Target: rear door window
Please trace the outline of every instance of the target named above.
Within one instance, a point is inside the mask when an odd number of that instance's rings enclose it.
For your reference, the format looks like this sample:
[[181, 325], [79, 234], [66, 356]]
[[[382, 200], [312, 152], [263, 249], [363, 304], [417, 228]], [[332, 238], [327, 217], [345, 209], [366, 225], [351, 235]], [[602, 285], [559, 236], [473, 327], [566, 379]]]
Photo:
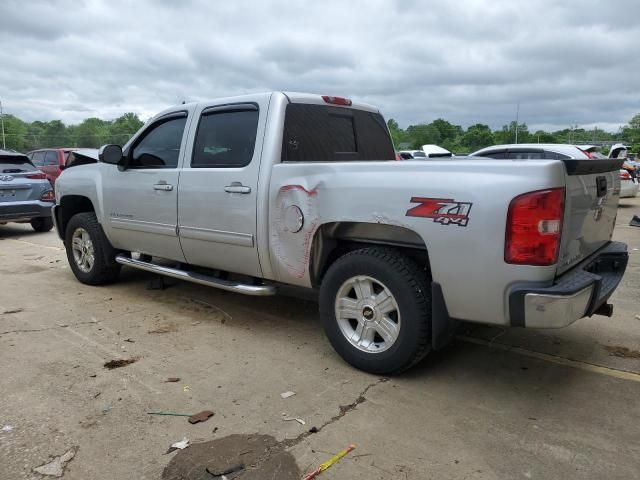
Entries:
[[224, 168], [243, 167], [249, 165], [253, 157], [256, 139], [259, 113], [257, 107], [241, 110], [219, 110], [213, 109], [209, 112], [204, 112], [200, 120], [196, 134], [191, 165], [194, 168]]
[[377, 113], [341, 107], [296, 103], [287, 105], [282, 152], [282, 161], [304, 161], [309, 162], [324, 161], [395, 160], [395, 152], [383, 117]]
[[478, 156], [490, 158], [495, 159], [505, 159], [506, 157], [506, 152], [503, 150], [498, 150], [496, 151], [491, 151], [483, 152], [479, 155]]
[[58, 156], [57, 152], [52, 150], [53, 151], [47, 151], [45, 156], [44, 163], [45, 166], [57, 166], [58, 164]]
[[44, 151], [39, 151], [34, 153], [32, 158], [32, 162], [36, 167], [40, 167], [44, 165], [45, 158], [46, 152]]
[[545, 159], [544, 151], [540, 150], [509, 150], [505, 158], [512, 159]]
[[545, 158], [548, 159], [562, 160], [571, 158], [570, 156], [555, 152], [547, 151], [545, 153]]

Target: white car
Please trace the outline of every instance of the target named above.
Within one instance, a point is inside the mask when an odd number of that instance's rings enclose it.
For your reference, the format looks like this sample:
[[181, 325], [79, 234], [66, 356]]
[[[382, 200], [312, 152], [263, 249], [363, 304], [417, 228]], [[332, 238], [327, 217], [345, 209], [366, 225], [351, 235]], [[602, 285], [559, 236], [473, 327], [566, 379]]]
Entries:
[[503, 145], [496, 145], [484, 148], [473, 153], [469, 156], [480, 157], [487, 157], [499, 159], [555, 159], [559, 160], [576, 159], [591, 159], [592, 157], [581, 148], [574, 145], [564, 144], [507, 144]]
[[631, 175], [627, 170], [621, 169], [620, 172], [620, 181], [621, 185], [620, 192], [620, 197], [623, 198], [635, 197], [640, 189], [640, 184], [637, 179], [633, 179]]

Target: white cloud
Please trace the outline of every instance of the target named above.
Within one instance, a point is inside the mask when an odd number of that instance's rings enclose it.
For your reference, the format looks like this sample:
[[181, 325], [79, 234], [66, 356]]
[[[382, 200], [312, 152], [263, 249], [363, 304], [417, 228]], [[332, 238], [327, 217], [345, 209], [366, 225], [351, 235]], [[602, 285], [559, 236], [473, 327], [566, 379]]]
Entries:
[[396, 118], [402, 126], [441, 117], [463, 125], [483, 122], [497, 128], [513, 119], [519, 101], [521, 118], [532, 127], [564, 128], [570, 124], [596, 125], [614, 130], [640, 111], [640, 67], [635, 59], [640, 31], [640, 3], [636, 0], [601, 1], [593, 0], [539, 1], [477, 0], [444, 1], [376, 0], [297, 2], [278, 0], [267, 2], [156, 1], [140, 2], [110, 1], [2, 1], [0, 5], [0, 97], [7, 111], [28, 120], [53, 118], [75, 123], [89, 116], [112, 118], [130, 110], [147, 117], [169, 105], [192, 100], [269, 90], [288, 90], [347, 95], [379, 106], [387, 117]]

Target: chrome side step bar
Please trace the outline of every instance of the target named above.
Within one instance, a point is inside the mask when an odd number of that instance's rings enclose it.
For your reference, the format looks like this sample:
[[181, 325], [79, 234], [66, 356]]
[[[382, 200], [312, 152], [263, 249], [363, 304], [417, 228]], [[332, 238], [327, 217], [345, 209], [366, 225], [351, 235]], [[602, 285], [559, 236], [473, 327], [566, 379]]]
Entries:
[[117, 263], [127, 266], [170, 277], [204, 285], [228, 291], [255, 296], [268, 296], [276, 294], [276, 288], [271, 285], [256, 285], [244, 284], [226, 280], [220, 279], [195, 272], [187, 271], [133, 259], [120, 254], [115, 259]]

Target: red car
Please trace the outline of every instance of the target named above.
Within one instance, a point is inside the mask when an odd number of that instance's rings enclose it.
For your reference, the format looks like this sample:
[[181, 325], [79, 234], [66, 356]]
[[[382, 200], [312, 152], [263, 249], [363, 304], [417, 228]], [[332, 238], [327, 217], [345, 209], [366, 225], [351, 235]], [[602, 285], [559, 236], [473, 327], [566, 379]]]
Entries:
[[52, 186], [54, 186], [56, 180], [66, 166], [66, 162], [70, 152], [76, 149], [73, 148], [51, 148], [47, 149], [42, 149], [31, 151], [27, 155], [35, 166], [46, 175]]

